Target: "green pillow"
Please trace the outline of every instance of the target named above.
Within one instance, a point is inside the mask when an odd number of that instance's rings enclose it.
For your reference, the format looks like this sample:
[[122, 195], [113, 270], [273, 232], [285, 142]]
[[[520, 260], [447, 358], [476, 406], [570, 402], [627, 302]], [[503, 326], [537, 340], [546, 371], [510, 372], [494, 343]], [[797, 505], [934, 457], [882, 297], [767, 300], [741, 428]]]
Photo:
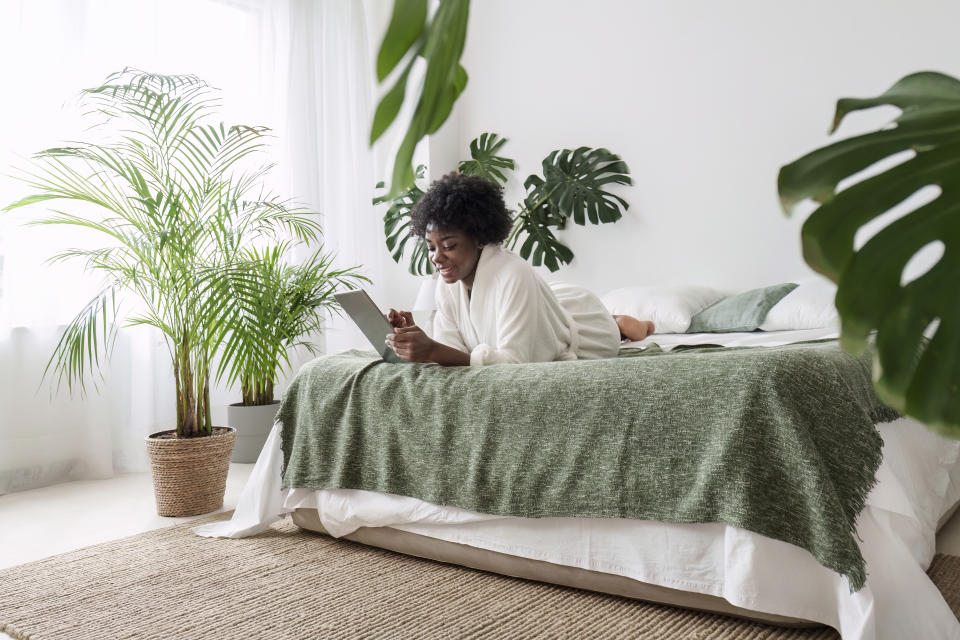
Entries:
[[692, 317], [687, 333], [720, 332], [743, 332], [754, 331], [762, 324], [771, 308], [798, 286], [795, 282], [776, 285], [752, 290], [720, 300]]

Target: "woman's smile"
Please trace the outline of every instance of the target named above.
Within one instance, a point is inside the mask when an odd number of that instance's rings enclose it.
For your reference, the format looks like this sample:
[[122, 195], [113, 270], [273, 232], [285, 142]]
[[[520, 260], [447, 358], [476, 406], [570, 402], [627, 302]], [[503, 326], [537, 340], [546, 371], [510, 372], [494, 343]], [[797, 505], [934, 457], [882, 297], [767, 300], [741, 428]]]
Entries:
[[452, 275], [455, 271], [455, 267], [448, 265], [444, 267], [437, 265], [438, 271], [440, 275], [445, 280], [456, 281], [452, 279]]

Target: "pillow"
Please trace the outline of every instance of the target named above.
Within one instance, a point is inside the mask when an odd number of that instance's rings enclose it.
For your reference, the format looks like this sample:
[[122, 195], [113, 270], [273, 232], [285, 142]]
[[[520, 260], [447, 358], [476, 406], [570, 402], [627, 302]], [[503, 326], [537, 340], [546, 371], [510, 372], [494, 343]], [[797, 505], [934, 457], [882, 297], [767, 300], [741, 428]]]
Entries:
[[612, 315], [629, 315], [641, 320], [649, 320], [654, 323], [656, 333], [684, 333], [689, 325], [693, 315], [724, 297], [723, 293], [708, 287], [691, 285], [669, 286], [643, 286], [623, 288], [612, 291], [603, 296], [602, 301]]
[[793, 283], [787, 283], [752, 290], [721, 300], [693, 316], [687, 333], [716, 332], [749, 332], [757, 329], [765, 319], [771, 308], [799, 285]]
[[791, 292], [771, 308], [766, 318], [759, 328], [764, 331], [825, 328], [840, 328], [840, 320], [835, 306], [836, 286], [833, 282], [821, 277], [800, 280], [798, 287]]

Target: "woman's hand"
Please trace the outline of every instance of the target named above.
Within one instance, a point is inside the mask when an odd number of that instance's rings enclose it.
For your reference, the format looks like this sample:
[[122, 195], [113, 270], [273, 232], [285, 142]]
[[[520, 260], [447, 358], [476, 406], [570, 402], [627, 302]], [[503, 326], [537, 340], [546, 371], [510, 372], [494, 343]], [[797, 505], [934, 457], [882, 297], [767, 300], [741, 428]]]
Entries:
[[433, 362], [431, 356], [437, 343], [432, 339], [419, 327], [412, 324], [412, 318], [409, 319], [410, 325], [397, 327], [394, 333], [386, 335], [385, 343], [403, 360], [410, 362]]
[[394, 328], [401, 328], [415, 326], [412, 313], [408, 311], [398, 311], [392, 308], [391, 308], [387, 316], [388, 321]]

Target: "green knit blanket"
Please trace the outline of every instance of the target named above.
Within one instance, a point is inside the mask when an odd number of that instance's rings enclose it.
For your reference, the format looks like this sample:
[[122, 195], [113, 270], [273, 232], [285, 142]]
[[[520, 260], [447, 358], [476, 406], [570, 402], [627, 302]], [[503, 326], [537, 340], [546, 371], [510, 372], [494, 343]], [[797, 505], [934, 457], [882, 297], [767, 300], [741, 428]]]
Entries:
[[853, 591], [861, 588], [866, 578], [865, 564], [855, 538], [855, 525], [880, 464], [882, 441], [874, 425], [898, 416], [877, 400], [871, 387], [870, 354], [857, 358], [841, 352], [835, 341], [769, 347], [624, 350], [618, 359], [466, 367], [384, 363], [366, 351], [319, 357], [302, 368], [285, 394], [277, 419], [282, 423], [283, 488], [351, 488], [396, 494], [481, 513], [525, 517], [614, 517], [680, 523], [725, 523], [805, 548], [823, 565], [848, 577]]

